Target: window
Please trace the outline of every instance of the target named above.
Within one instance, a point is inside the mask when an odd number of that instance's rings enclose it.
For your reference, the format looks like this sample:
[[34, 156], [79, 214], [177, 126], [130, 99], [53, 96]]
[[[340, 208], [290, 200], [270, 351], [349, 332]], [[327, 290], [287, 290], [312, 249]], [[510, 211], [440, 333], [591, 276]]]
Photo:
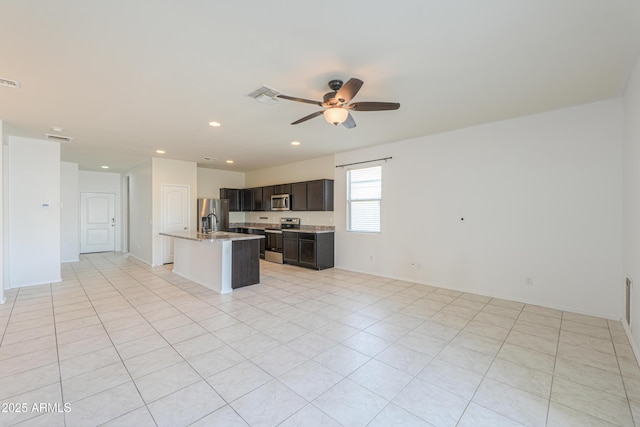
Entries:
[[348, 170], [347, 175], [347, 230], [357, 232], [380, 232], [381, 181], [382, 166], [375, 166], [366, 168]]

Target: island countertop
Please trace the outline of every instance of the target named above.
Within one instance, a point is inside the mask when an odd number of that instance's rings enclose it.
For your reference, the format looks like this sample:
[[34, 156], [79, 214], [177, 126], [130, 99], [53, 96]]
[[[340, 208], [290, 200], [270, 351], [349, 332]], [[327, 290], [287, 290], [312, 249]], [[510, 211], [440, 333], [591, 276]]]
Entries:
[[263, 239], [265, 237], [261, 235], [254, 235], [220, 231], [209, 233], [201, 233], [193, 231], [186, 231], [182, 232], [161, 232], [158, 234], [165, 236], [195, 241], [206, 242], [232, 241], [241, 240]]

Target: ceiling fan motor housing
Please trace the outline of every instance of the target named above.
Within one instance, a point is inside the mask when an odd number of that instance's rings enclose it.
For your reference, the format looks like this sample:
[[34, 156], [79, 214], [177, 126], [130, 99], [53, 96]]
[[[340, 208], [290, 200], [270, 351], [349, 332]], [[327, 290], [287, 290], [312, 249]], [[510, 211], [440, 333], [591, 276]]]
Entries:
[[324, 102], [330, 106], [333, 106], [344, 103], [346, 101], [343, 99], [339, 99], [329, 102], [336, 97], [338, 91], [342, 88], [343, 84], [342, 80], [336, 79], [329, 81], [328, 85], [333, 91], [324, 95]]
[[343, 81], [341, 80], [339, 80], [335, 79], [337, 80], [331, 80], [328, 84], [328, 85], [332, 90], [336, 92], [343, 86]]
[[323, 104], [328, 107], [335, 106], [339, 104], [339, 100], [335, 99], [337, 92], [327, 92], [323, 97]]

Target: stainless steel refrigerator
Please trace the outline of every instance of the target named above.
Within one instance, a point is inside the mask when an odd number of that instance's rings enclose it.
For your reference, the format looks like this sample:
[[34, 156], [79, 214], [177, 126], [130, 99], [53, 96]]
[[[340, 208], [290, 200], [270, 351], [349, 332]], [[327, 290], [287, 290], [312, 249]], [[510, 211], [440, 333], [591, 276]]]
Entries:
[[228, 231], [229, 225], [229, 200], [225, 199], [210, 199], [204, 198], [202, 199], [198, 199], [198, 229], [197, 227], [198, 232], [223, 231]]

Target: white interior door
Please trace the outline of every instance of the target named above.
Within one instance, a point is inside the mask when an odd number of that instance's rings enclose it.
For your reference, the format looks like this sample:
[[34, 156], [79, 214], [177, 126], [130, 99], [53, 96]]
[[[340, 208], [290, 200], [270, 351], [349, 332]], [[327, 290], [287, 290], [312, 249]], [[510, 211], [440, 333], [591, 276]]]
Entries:
[[[189, 218], [190, 214], [189, 203], [189, 186], [169, 185], [162, 185], [162, 225], [161, 227], [163, 232], [179, 232], [188, 231], [190, 227], [190, 223]], [[163, 264], [173, 263], [173, 257], [174, 249], [173, 238], [163, 237]]]
[[115, 193], [81, 193], [81, 244], [80, 253], [87, 253], [113, 251], [115, 250]]

